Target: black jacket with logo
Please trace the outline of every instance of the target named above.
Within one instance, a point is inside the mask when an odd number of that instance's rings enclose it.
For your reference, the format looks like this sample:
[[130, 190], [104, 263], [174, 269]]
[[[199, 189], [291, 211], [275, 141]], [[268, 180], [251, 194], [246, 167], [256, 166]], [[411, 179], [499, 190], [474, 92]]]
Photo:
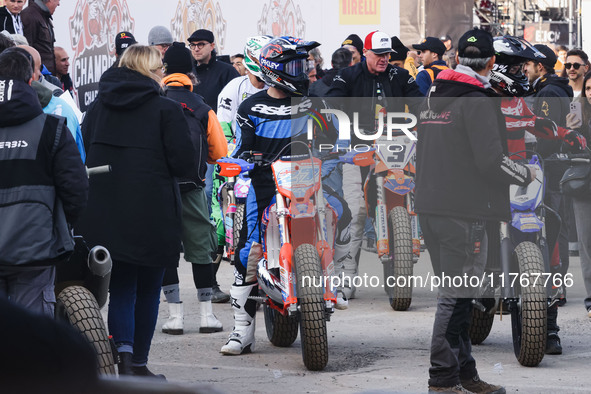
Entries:
[[13, 80], [0, 79], [0, 175], [0, 265], [6, 266], [27, 265], [46, 265], [56, 263], [72, 250], [73, 244], [67, 224], [74, 224], [86, 205], [88, 193], [88, 179], [74, 140], [62, 117], [43, 114], [36, 92], [25, 82]]
[[507, 155], [505, 120], [500, 107], [500, 100], [496, 94], [483, 88], [482, 84], [472, 77], [450, 70], [445, 70], [439, 74], [421, 108], [418, 130], [416, 194], [415, 207], [417, 213], [447, 216], [469, 219], [506, 220], [510, 219], [509, 184], [525, 185], [529, 183], [529, 169], [510, 160]]
[[[569, 84], [568, 79], [559, 77], [553, 74], [546, 74], [534, 84], [534, 101], [532, 110], [535, 115], [545, 117], [550, 119], [560, 126], [565, 126], [566, 122], [566, 115], [570, 112], [569, 105], [573, 97], [573, 91]], [[552, 154], [560, 151], [562, 141], [538, 138], [537, 143], [537, 151], [545, 158]]]

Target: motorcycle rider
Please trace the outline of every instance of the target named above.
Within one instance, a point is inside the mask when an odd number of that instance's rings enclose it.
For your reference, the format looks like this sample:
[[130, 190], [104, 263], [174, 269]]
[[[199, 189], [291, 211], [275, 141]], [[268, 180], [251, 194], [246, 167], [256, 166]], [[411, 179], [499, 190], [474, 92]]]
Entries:
[[[241, 137], [234, 134], [237, 132], [236, 122], [236, 116], [238, 108], [242, 102], [251, 96], [263, 90], [267, 89], [267, 85], [260, 79], [260, 68], [258, 64], [258, 60], [262, 47], [272, 39], [272, 36], [254, 36], [247, 39], [244, 49], [244, 60], [246, 75], [234, 78], [223, 88], [218, 97], [218, 101], [217, 116], [222, 128], [229, 147], [228, 154], [231, 154], [236, 141]], [[225, 243], [225, 230], [222, 216], [223, 214], [218, 194], [219, 189], [225, 181], [225, 177], [220, 176], [217, 166], [213, 174], [213, 181], [212, 212], [211, 216], [215, 223], [217, 232], [217, 256], [222, 256]]]
[[[306, 96], [308, 92], [309, 80], [306, 72], [308, 52], [321, 44], [313, 41], [306, 41], [292, 37], [280, 37], [272, 40], [262, 48], [259, 63], [261, 71], [261, 79], [270, 86], [268, 90], [257, 93], [245, 100], [238, 109], [236, 134], [240, 136], [232, 157], [239, 157], [244, 152], [254, 151], [263, 152], [266, 159], [272, 159], [280, 153], [290, 155], [290, 148], [283, 150], [293, 139], [305, 141], [306, 129], [291, 129], [294, 118], [303, 119], [308, 116], [303, 112], [292, 114], [292, 96]], [[256, 167], [248, 173], [252, 181], [246, 203], [244, 221], [236, 250], [235, 281], [230, 291], [234, 313], [234, 329], [225, 345], [221, 349], [221, 354], [234, 355], [251, 352], [255, 345], [255, 324], [256, 302], [248, 297], [258, 295], [256, 265], [263, 256], [260, 235], [260, 219], [265, 208], [272, 202], [275, 192], [275, 185], [271, 167]]]

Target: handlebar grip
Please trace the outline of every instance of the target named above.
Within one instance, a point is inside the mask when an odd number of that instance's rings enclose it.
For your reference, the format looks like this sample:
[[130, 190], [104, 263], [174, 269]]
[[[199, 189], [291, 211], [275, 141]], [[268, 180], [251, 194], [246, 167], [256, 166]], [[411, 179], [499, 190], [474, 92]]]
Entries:
[[99, 166], [90, 168], [86, 168], [87, 174], [88, 177], [98, 174], [111, 172], [111, 166], [109, 165], [102, 165], [104, 166]]

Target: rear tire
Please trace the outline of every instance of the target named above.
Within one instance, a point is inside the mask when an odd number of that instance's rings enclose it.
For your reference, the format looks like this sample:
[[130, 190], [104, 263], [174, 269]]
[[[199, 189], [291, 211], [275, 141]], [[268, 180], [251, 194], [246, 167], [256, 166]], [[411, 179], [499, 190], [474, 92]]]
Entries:
[[[394, 207], [390, 212], [389, 217], [391, 225], [391, 245], [393, 253], [393, 275], [397, 282], [406, 285], [401, 287], [395, 286], [389, 288], [390, 300], [390, 304], [393, 309], [397, 311], [406, 311], [410, 307], [412, 300], [412, 289], [411, 277], [413, 273], [413, 253], [410, 216], [405, 207]], [[388, 284], [388, 280], [386, 276], [384, 280], [386, 287]], [[384, 273], [389, 272], [392, 268], [386, 269], [385, 266]], [[399, 278], [401, 277], [407, 278], [403, 283]]]
[[298, 334], [298, 321], [296, 317], [285, 316], [276, 310], [267, 305], [263, 305], [266, 331], [269, 340], [274, 346], [281, 347], [288, 347], [292, 345], [296, 339]]
[[96, 353], [99, 367], [99, 373], [104, 374], [115, 374], [115, 365], [110, 343], [106, 328], [97, 302], [91, 292], [83, 286], [69, 286], [60, 292], [56, 301], [56, 317], [64, 320], [68, 322], [84, 335], [84, 336], [93, 347]]
[[495, 315], [487, 311], [484, 312], [474, 306], [472, 313], [471, 322], [469, 330], [469, 334], [471, 341], [472, 345], [478, 345], [482, 343], [489, 335], [493, 325]]
[[[297, 295], [300, 312], [300, 335], [303, 361], [308, 370], [316, 371], [324, 369], [328, 362], [328, 348], [324, 295], [324, 289], [313, 284], [323, 283], [323, 277], [320, 260], [316, 248], [309, 244], [303, 244], [296, 249], [294, 255], [294, 262], [297, 285]], [[303, 286], [305, 277], [310, 278], [305, 281], [311, 280], [311, 285]]]
[[[544, 261], [538, 246], [531, 242], [522, 242], [515, 248], [514, 255], [518, 263], [520, 275], [517, 279], [528, 278], [531, 282], [529, 286], [521, 286], [521, 292], [520, 303], [511, 310], [512, 331], [514, 351], [518, 361], [521, 365], [533, 367], [538, 365], [542, 360], [545, 354], [547, 334], [547, 297], [543, 277], [539, 276], [544, 272]], [[539, 278], [535, 286], [532, 285], [536, 277]]]

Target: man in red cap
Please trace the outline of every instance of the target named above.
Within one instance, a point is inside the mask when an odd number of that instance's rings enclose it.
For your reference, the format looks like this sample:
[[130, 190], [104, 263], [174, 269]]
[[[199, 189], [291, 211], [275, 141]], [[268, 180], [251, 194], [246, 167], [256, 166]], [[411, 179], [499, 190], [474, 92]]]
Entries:
[[[375, 31], [368, 34], [365, 39], [363, 53], [366, 59], [350, 67], [344, 68], [341, 73], [335, 76], [326, 95], [330, 97], [365, 97], [373, 99], [361, 101], [360, 108], [356, 108], [351, 112], [359, 112], [359, 120], [358, 125], [360, 129], [375, 131], [376, 123], [376, 109], [387, 107], [388, 112], [405, 112], [405, 104], [403, 100], [387, 100], [386, 98], [421, 97], [422, 95], [414, 79], [406, 69], [389, 64], [390, 55], [397, 52], [392, 47], [391, 38], [383, 32]], [[343, 165], [343, 178], [348, 180], [343, 185], [345, 197], [353, 216], [350, 231], [352, 239], [349, 255], [353, 258], [343, 261], [344, 267], [337, 267], [337, 271], [342, 269], [346, 277], [351, 277], [357, 274], [360, 247], [367, 214], [365, 204], [359, 202], [363, 200], [362, 185], [368, 172], [367, 167], [362, 168], [352, 165]], [[343, 288], [344, 295], [348, 298], [354, 298], [355, 288]], [[356, 136], [352, 136], [351, 147], [360, 143]]]

